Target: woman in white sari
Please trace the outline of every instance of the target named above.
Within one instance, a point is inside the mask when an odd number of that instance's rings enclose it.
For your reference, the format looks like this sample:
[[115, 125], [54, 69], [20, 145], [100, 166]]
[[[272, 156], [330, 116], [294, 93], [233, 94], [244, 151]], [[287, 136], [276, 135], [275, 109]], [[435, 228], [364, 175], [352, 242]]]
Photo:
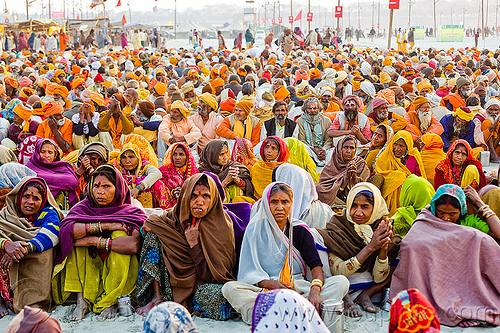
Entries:
[[334, 213], [331, 207], [319, 200], [314, 181], [309, 173], [300, 167], [293, 164], [285, 163], [275, 168], [273, 172], [273, 181], [283, 182], [291, 187], [294, 195], [294, 209], [292, 213], [292, 217], [302, 221], [311, 228], [324, 228]]
[[264, 290], [287, 289], [292, 289], [308, 299], [320, 314], [323, 301], [334, 300], [340, 300], [347, 294], [349, 286], [348, 280], [343, 276], [336, 276], [324, 279], [322, 264], [315, 246], [315, 242], [307, 226], [303, 222], [292, 217], [293, 193], [289, 185], [281, 182], [276, 182], [268, 185], [264, 190], [262, 198], [252, 208], [251, 219], [244, 236], [241, 250], [238, 280], [226, 283], [222, 289], [223, 294], [235, 310], [241, 313], [243, 321], [247, 324], [251, 323], [254, 304], [259, 293]]

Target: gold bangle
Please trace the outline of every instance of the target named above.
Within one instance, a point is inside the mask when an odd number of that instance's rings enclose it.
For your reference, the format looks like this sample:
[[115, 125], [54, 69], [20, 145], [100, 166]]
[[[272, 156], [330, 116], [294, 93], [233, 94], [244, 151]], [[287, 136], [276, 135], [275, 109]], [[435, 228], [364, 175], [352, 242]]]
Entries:
[[95, 234], [99, 234], [99, 232], [100, 228], [99, 223], [91, 223], [90, 226], [90, 233], [94, 235]]
[[388, 258], [387, 257], [383, 260], [381, 260], [377, 255], [377, 261], [380, 263], [384, 263], [388, 262]]

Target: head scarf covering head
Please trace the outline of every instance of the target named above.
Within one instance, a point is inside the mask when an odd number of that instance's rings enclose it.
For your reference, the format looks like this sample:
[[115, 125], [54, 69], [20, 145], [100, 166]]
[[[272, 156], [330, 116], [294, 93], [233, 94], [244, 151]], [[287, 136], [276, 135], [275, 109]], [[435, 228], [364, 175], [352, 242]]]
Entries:
[[158, 82], [154, 87], [154, 89], [158, 95], [163, 96], [164, 96], [167, 91], [167, 86], [166, 84], [162, 82]]
[[14, 88], [18, 88], [19, 86], [19, 82], [15, 78], [11, 76], [8, 76], [4, 78], [5, 85], [6, 84], [7, 84]]
[[262, 158], [265, 162], [274, 162], [272, 161], [265, 161], [264, 154], [265, 147], [268, 141], [272, 141], [276, 143], [278, 147], [279, 151], [278, 156], [276, 160], [276, 162], [284, 162], [288, 160], [289, 156], [289, 152], [288, 147], [284, 141], [280, 138], [276, 136], [268, 136], [262, 143], [260, 150], [260, 154]]
[[167, 301], [159, 304], [154, 307], [148, 312], [143, 324], [143, 333], [177, 333], [182, 332], [197, 333], [195, 324], [188, 310], [183, 306], [175, 302]]
[[91, 154], [95, 154], [99, 155], [102, 159], [103, 160], [103, 164], [107, 164], [109, 161], [110, 156], [109, 155], [109, 150], [103, 143], [99, 142], [92, 142], [82, 147], [78, 152], [78, 156], [77, 167], [79, 167], [81, 163], [81, 158], [88, 156]]
[[218, 106], [217, 100], [216, 99], [212, 94], [208, 93], [204, 93], [200, 95], [200, 99], [202, 100], [209, 106], [214, 110], [217, 110]]
[[405, 332], [426, 333], [436, 333], [440, 332], [440, 322], [434, 307], [422, 293], [417, 288], [400, 291], [393, 301], [390, 311], [389, 333], [401, 333]]
[[62, 113], [64, 110], [61, 104], [52, 100], [44, 105], [42, 109], [42, 113], [46, 116], [54, 115]]
[[385, 99], [388, 103], [392, 105], [395, 104], [395, 94], [393, 90], [387, 88], [378, 92], [376, 96], [378, 96]]
[[369, 81], [366, 80], [360, 83], [360, 89], [368, 95], [373, 98], [376, 93], [376, 90], [374, 85]]
[[500, 107], [500, 100], [498, 98], [492, 97], [485, 103], [484, 108], [486, 111], [490, 106], [495, 105], [496, 105]]
[[171, 110], [176, 109], [178, 109], [181, 114], [186, 118], [190, 115], [191, 111], [184, 105], [184, 103], [178, 100], [175, 100], [171, 105]]
[[13, 112], [23, 120], [24, 120], [23, 131], [25, 132], [29, 132], [30, 121], [33, 110], [31, 106], [25, 106], [24, 104], [20, 103], [18, 104], [17, 104], [13, 111]]
[[104, 106], [104, 97], [99, 93], [95, 92], [91, 92], [90, 95], [90, 99], [94, 102], [99, 106], [101, 107]]
[[4, 333], [34, 332], [41, 333], [58, 333], [62, 332], [60, 325], [56, 319], [45, 311], [41, 309], [25, 306], [23, 310], [16, 315], [5, 329]]
[[59, 85], [55, 87], [53, 91], [53, 94], [58, 94], [62, 96], [63, 98], [67, 98], [69, 94], [69, 93], [68, 89], [64, 86]]
[[[346, 200], [346, 214], [347, 220], [353, 224], [356, 232], [364, 241], [367, 245], [371, 240], [373, 235], [373, 231], [370, 225], [376, 221], [389, 214], [387, 206], [384, 199], [381, 194], [379, 189], [373, 184], [367, 182], [363, 182], [357, 184], [350, 190]], [[350, 210], [355, 199], [358, 194], [363, 194], [372, 196], [374, 199], [373, 210], [369, 219], [366, 224], [360, 225], [353, 221], [352, 217], [350, 215]]]
[[421, 96], [417, 96], [413, 101], [412, 104], [414, 107], [415, 111], [417, 111], [420, 107], [421, 106], [426, 103], [430, 103], [428, 99], [425, 97]]
[[429, 89], [431, 93], [434, 90], [432, 85], [431, 85], [429, 81], [425, 80], [422, 80], [421, 82], [417, 84], [417, 90], [419, 94], [424, 89]]
[[286, 87], [282, 86], [279, 87], [279, 88], [275, 90], [274, 95], [276, 101], [281, 101], [283, 100], [290, 95], [290, 93]]
[[235, 108], [238, 107], [243, 110], [246, 114], [247, 116], [250, 114], [253, 107], [253, 103], [250, 101], [246, 100], [242, 100], [237, 103], [236, 102]]
[[430, 209], [433, 214], [436, 215], [436, 202], [441, 196], [446, 195], [453, 197], [459, 201], [460, 207], [460, 212], [461, 218], [467, 214], [467, 208], [466, 197], [464, 192], [458, 185], [452, 184], [444, 184], [438, 188], [430, 203]]
[[467, 107], [461, 106], [463, 107], [458, 107], [453, 114], [454, 116], [459, 118], [463, 120], [468, 122], [471, 121], [474, 116], [474, 113]]
[[73, 89], [75, 89], [79, 86], [83, 84], [84, 86], [85, 82], [82, 78], [78, 78], [74, 79], [71, 83], [71, 88]]
[[442, 138], [438, 135], [434, 133], [425, 133], [421, 138], [421, 139], [424, 144], [424, 148], [423, 146], [422, 151], [425, 150], [439, 149], [443, 150], [444, 144]]

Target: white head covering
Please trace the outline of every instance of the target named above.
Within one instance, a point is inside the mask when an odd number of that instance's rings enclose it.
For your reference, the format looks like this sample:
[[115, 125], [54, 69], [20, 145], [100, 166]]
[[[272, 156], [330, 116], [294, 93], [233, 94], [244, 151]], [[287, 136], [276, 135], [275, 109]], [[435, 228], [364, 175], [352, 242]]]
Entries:
[[495, 105], [499, 106], [500, 108], [500, 100], [494, 97], [491, 97], [486, 103], [484, 106], [484, 109], [487, 110], [490, 106]]
[[366, 61], [361, 64], [361, 73], [364, 75], [371, 75], [372, 70], [371, 65], [367, 62]]
[[[263, 280], [279, 280], [281, 270], [286, 260], [289, 243], [288, 237], [279, 229], [278, 225], [271, 212], [269, 202], [270, 192], [274, 185], [279, 184], [287, 184], [279, 182], [275, 182], [268, 185], [263, 192], [262, 198], [253, 205], [250, 216], [250, 221], [246, 229], [242, 243], [238, 276], [238, 281], [250, 284], [255, 284]], [[293, 248], [293, 272], [305, 274], [306, 270], [306, 266], [300, 255], [299, 251]], [[292, 226], [300, 225], [304, 225], [300, 220], [292, 219]], [[293, 204], [290, 212], [293, 217]]]
[[360, 88], [361, 90], [371, 97], [374, 98], [376, 91], [375, 86], [370, 82], [366, 80], [362, 82], [361, 81]]
[[[346, 216], [348, 221], [354, 224], [354, 229], [367, 245], [371, 240], [373, 235], [373, 231], [370, 225], [377, 220], [389, 214], [389, 211], [387, 207], [386, 203], [381, 194], [380, 190], [374, 185], [370, 183], [366, 182], [362, 182], [355, 185], [350, 191], [347, 197], [346, 202], [347, 205], [346, 210]], [[353, 202], [355, 198], [359, 193], [364, 191], [369, 192], [373, 195], [374, 199], [373, 210], [369, 220], [368, 219], [367, 223], [362, 225], [355, 223], [350, 215], [350, 210]]]
[[168, 301], [158, 304], [149, 311], [145, 319], [142, 333], [175, 333], [182, 332], [197, 333], [198, 331], [190, 314], [185, 307], [177, 303]]

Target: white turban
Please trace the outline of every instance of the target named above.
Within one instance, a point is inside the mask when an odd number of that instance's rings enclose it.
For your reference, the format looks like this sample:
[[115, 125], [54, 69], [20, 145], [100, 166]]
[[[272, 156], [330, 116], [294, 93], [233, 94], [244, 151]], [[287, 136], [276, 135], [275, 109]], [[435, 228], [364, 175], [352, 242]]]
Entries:
[[484, 106], [484, 109], [487, 110], [490, 106], [495, 105], [499, 106], [500, 108], [500, 100], [496, 98], [493, 97], [489, 99]]
[[375, 96], [376, 90], [374, 85], [370, 82], [366, 80], [360, 83], [360, 89], [368, 95], [373, 98]]

